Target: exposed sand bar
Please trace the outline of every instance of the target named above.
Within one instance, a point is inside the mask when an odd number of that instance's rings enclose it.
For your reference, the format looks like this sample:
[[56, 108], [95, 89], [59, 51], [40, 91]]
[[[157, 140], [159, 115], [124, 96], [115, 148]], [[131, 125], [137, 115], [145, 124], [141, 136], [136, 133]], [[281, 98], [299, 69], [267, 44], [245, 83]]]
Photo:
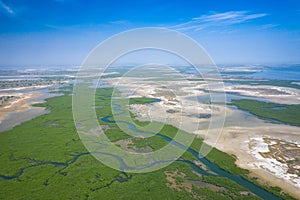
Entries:
[[[299, 186], [286, 178], [284, 178], [280, 175], [273, 173], [271, 168], [268, 169], [261, 167], [261, 161], [256, 158], [252, 153], [253, 149], [252, 150], [249, 142], [253, 137], [257, 138], [268, 137], [279, 138], [284, 140], [298, 142], [300, 137], [300, 128], [286, 125], [266, 124], [265, 126], [255, 127], [256, 126], [250, 127], [226, 127], [221, 134], [217, 143], [214, 143], [214, 138], [206, 138], [206, 142], [225, 152], [236, 156], [237, 160], [236, 164], [240, 167], [250, 170], [252, 175], [259, 178], [260, 181], [272, 186], [279, 186], [285, 191], [291, 194], [296, 197], [300, 197], [300, 190]], [[278, 167], [284, 167], [283, 164]]]
[[[227, 105], [223, 110], [221, 104], [215, 104], [197, 103], [190, 98], [208, 93], [204, 84], [193, 82], [176, 82], [166, 81], [160, 84], [160, 85], [150, 81], [144, 81], [136, 79], [124, 78], [124, 80], [112, 80], [109, 82], [113, 85], [118, 81], [122, 87], [120, 88], [121, 92], [128, 93], [130, 97], [141, 97], [145, 96], [162, 99], [161, 101], [153, 104], [139, 105], [131, 105], [130, 109], [137, 117], [140, 121], [157, 121], [173, 125], [184, 130], [180, 122], [184, 122], [189, 126], [193, 127], [195, 123], [200, 122], [201, 126], [194, 133], [205, 139], [205, 142], [229, 154], [234, 155], [237, 159], [236, 164], [242, 168], [250, 170], [252, 176], [257, 177], [259, 181], [271, 186], [278, 186], [288, 193], [296, 197], [300, 198], [300, 188], [298, 184], [292, 181], [297, 181], [299, 177], [287, 177], [285, 173], [276, 173], [284, 170], [284, 164], [278, 166], [280, 170], [268, 169], [265, 167], [267, 163], [262, 163], [251, 151], [249, 140], [254, 137], [264, 137], [277, 138], [288, 141], [299, 141], [300, 135], [300, 127], [291, 126], [280, 124], [271, 124], [249, 113]], [[272, 86], [242, 86], [229, 86], [225, 87], [225, 92], [236, 94], [237, 96], [251, 98], [251, 97], [260, 98], [270, 101], [279, 103], [296, 104], [300, 103], [300, 90], [291, 88]], [[215, 135], [207, 134], [207, 128], [211, 119], [210, 114], [222, 117], [222, 110], [226, 111], [226, 118], [221, 135]], [[185, 101], [182, 107], [180, 102], [183, 98]], [[217, 87], [215, 91], [220, 92]]]
[[32, 119], [36, 117], [47, 113], [48, 112], [46, 109], [39, 107], [31, 107], [26, 110], [19, 112], [15, 113], [11, 113], [4, 117], [4, 119], [2, 119], [0, 126], [0, 132], [1, 132], [12, 129], [15, 126]]
[[31, 104], [44, 102], [45, 99], [56, 95], [58, 94], [49, 93], [48, 89], [43, 89], [29, 90], [17, 90], [19, 91], [10, 90], [9, 92], [5, 91], [0, 91], [0, 95], [3, 96], [9, 95], [18, 97], [18, 99], [12, 101], [7, 103], [7, 105], [0, 107], [0, 132], [12, 129], [15, 126], [32, 119], [43, 114], [49, 113], [46, 109], [41, 107], [33, 107]]

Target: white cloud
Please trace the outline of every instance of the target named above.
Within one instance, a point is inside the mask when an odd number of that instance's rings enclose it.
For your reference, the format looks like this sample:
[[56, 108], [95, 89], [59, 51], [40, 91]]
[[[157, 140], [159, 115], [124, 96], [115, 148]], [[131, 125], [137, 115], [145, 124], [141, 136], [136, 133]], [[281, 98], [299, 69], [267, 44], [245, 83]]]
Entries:
[[1, 0], [0, 1], [0, 10], [6, 14], [11, 15], [12, 15], [16, 14], [13, 8], [7, 5]]
[[197, 31], [211, 27], [219, 27], [230, 26], [235, 24], [239, 24], [252, 20], [260, 18], [267, 16], [267, 14], [265, 13], [258, 13], [252, 14], [247, 11], [227, 11], [229, 12], [220, 13], [216, 13], [208, 15], [203, 15], [199, 17], [191, 19], [190, 21], [183, 23], [170, 27], [171, 28], [178, 30], [188, 30]]

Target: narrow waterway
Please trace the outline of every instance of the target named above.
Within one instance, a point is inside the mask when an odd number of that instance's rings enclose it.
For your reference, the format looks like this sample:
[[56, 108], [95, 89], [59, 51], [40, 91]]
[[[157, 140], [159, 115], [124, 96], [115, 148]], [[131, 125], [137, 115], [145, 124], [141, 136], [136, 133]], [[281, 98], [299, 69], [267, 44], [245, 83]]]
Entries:
[[[251, 182], [240, 176], [232, 174], [224, 170], [201, 155], [196, 151], [177, 142], [172, 140], [172, 138], [166, 136], [159, 133], [153, 135], [153, 137], [159, 137], [172, 144], [179, 148], [185, 149], [193, 155], [195, 159], [199, 160], [205, 166], [205, 170], [191, 161], [180, 158], [174, 162], [183, 162], [187, 164], [193, 168], [197, 172], [204, 175], [211, 176], [216, 176], [225, 177], [233, 181], [242, 186], [263, 199], [268, 199], [277, 200], [282, 199], [257, 185]], [[122, 158], [117, 155], [111, 154], [104, 152], [85, 152], [73, 155], [72, 159], [66, 162], [44, 161], [39, 161], [34, 159], [28, 158], [23, 158], [33, 164], [26, 167], [22, 168], [15, 174], [11, 176], [7, 175], [0, 174], [0, 178], [5, 180], [9, 180], [16, 179], [23, 175], [27, 169], [43, 165], [52, 165], [56, 167], [66, 167], [74, 163], [82, 156], [93, 154], [104, 154], [115, 158], [119, 162], [121, 171], [123, 170], [130, 169], [126, 164]], [[127, 125], [133, 132], [140, 134], [154, 134], [151, 132], [144, 132], [140, 130], [133, 124], [128, 122], [122, 121], [118, 121], [119, 123], [123, 123]], [[117, 176], [110, 184], [112, 184], [117, 181], [118, 182], [126, 182], [131, 179], [131, 175], [129, 175], [123, 172], [124, 177]], [[114, 111], [119, 115], [125, 114], [125, 112], [120, 105], [114, 103], [113, 106]], [[112, 115], [101, 118], [102, 121], [108, 123], [115, 123], [115, 121], [111, 120], [113, 116]], [[167, 161], [158, 161], [141, 167], [146, 168], [159, 163], [160, 162], [169, 162]], [[98, 190], [110, 186], [108, 185], [106, 186], [93, 189]], [[47, 186], [48, 178], [45, 182], [46, 187]]]
[[[178, 147], [178, 148], [182, 148], [191, 153], [195, 158], [196, 159], [200, 161], [206, 166], [207, 170], [207, 171], [205, 171], [201, 168], [193, 163], [189, 161], [182, 159], [178, 160], [186, 163], [190, 165], [193, 169], [198, 168], [197, 171], [205, 175], [211, 174], [207, 172], [208, 171], [209, 171], [216, 175], [221, 177], [225, 177], [235, 182], [241, 186], [242, 186], [263, 199], [268, 199], [277, 200], [282, 199], [272, 193], [271, 193], [257, 185], [240, 176], [232, 174], [224, 170], [214, 163], [213, 163], [206, 158], [201, 155], [196, 151], [177, 142], [172, 140], [172, 138], [166, 136], [159, 133], [153, 135], [153, 137], [159, 137], [164, 139], [165, 141], [172, 142], [172, 144]], [[122, 121], [118, 121], [118, 123], [123, 123], [127, 125], [130, 130], [139, 134], [152, 134], [154, 133], [144, 132], [142, 131], [137, 129], [137, 127], [133, 124], [128, 122]], [[112, 105], [115, 112], [119, 115], [121, 115], [125, 113], [121, 106], [113, 102]], [[116, 122], [110, 119], [114, 116], [108, 116], [101, 118], [102, 121], [108, 123], [114, 123]]]

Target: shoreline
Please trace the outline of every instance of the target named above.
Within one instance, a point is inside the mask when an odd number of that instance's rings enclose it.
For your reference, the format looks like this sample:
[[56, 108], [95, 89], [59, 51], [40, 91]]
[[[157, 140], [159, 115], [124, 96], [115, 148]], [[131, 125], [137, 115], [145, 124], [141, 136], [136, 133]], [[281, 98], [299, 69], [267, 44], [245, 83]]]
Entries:
[[[135, 95], [129, 95], [129, 97], [147, 96], [153, 98], [158, 98], [162, 100], [161, 102], [150, 105], [130, 105], [130, 109], [136, 116], [139, 121], [156, 121], [169, 124], [189, 132], [191, 132], [180, 126], [180, 119], [188, 123], [186, 127], [193, 126], [198, 122], [203, 126], [193, 133], [203, 138], [206, 143], [230, 155], [236, 156], [236, 164], [237, 166], [250, 171], [250, 177], [257, 177], [259, 182], [267, 186], [277, 186], [281, 188], [283, 192], [287, 193], [297, 198], [300, 198], [300, 188], [293, 184], [288, 180], [276, 176], [276, 174], [268, 172], [266, 169], [263, 169], [259, 166], [253, 167], [253, 163], [259, 162], [250, 152], [247, 141], [248, 141], [255, 136], [265, 136], [278, 138], [289, 141], [297, 141], [300, 135], [300, 127], [278, 124], [269, 123], [261, 119], [254, 115], [238, 109], [227, 106], [225, 108], [226, 118], [222, 133], [221, 133], [216, 143], [216, 136], [212, 135], [207, 135], [207, 131], [205, 128], [209, 122], [210, 118], [204, 118], [198, 119], [197, 115], [191, 115], [200, 112], [201, 114], [210, 113], [218, 115], [222, 112], [220, 105], [211, 105], [201, 104], [197, 106], [197, 109], [189, 110], [189, 99], [186, 98], [187, 102], [185, 107], [180, 111], [180, 106], [174, 101], [172, 96], [166, 98], [166, 95], [162, 93], [158, 93], [159, 89], [150, 87], [147, 83], [147, 87], [139, 91], [135, 90]], [[300, 90], [290, 89], [295, 93], [286, 95], [284, 99], [280, 98], [276, 98], [276, 96], [268, 93], [260, 93], [259, 97], [267, 99], [276, 100], [281, 103], [287, 102], [285, 98], [289, 98], [288, 103], [296, 103], [300, 100], [298, 99]], [[132, 87], [129, 80], [125, 86], [129, 91]], [[277, 91], [281, 87], [272, 87], [272, 89]], [[258, 88], [262, 90], [267, 88], [265, 85]], [[250, 98], [254, 96], [255, 93], [247, 94]], [[173, 111], [169, 113], [165, 111]], [[183, 115], [181, 119], [180, 114]], [[196, 92], [192, 94], [196, 95]], [[267, 92], [268, 90], [262, 91]]]
[[54, 97], [58, 94], [49, 93], [48, 88], [37, 88], [32, 90], [32, 87], [31, 90], [25, 90], [21, 91], [17, 90], [10, 90], [9, 94], [7, 91], [0, 92], [0, 95], [15, 95], [19, 98], [9, 103], [3, 107], [0, 107], [0, 133], [4, 131], [10, 130], [14, 128], [14, 127], [32, 119], [38, 116], [49, 113], [49, 111], [44, 108], [40, 107], [34, 107], [31, 105], [38, 103], [43, 103], [48, 98]]
[[[271, 137], [283, 139], [289, 141], [297, 141], [297, 138], [299, 138], [299, 128], [290, 126], [286, 126], [284, 127], [273, 124], [268, 125], [257, 128], [233, 127], [229, 127], [224, 129], [221, 136], [216, 144], [210, 142], [208, 138], [205, 142], [226, 153], [230, 155], [234, 155], [236, 158], [236, 164], [237, 166], [250, 171], [250, 177], [258, 177], [258, 182], [262, 183], [268, 186], [277, 186], [281, 188], [285, 192], [295, 197], [300, 197], [300, 189], [294, 184], [290, 182], [292, 181], [281, 177], [259, 166], [260, 162], [256, 157], [251, 154], [251, 150], [249, 147], [249, 141], [254, 137]], [[270, 130], [277, 130], [273, 131], [270, 135]]]
[[[199, 136], [203, 138], [205, 143], [211, 146], [216, 148], [221, 151], [230, 155], [234, 155], [236, 159], [235, 163], [238, 167], [249, 170], [250, 177], [254, 177], [258, 178], [258, 182], [266, 186], [277, 186], [281, 188], [283, 192], [285, 192], [295, 197], [300, 197], [300, 192], [299, 187], [293, 184], [289, 180], [279, 177], [275, 174], [268, 171], [258, 166], [253, 165], [259, 162], [251, 153], [248, 147], [250, 139], [254, 136], [259, 137], [259, 136], [264, 137], [276, 137], [290, 141], [296, 141], [299, 136], [298, 131], [299, 133], [300, 128], [286, 125], [286, 126], [275, 124], [265, 124], [262, 120], [256, 119], [252, 123], [258, 122], [257, 127], [253, 128], [245, 124], [244, 126], [236, 127], [232, 126], [233, 124], [229, 123], [230, 125], [225, 127], [217, 140], [214, 136], [207, 135], [207, 130], [200, 130], [194, 134]], [[156, 121], [169, 124], [170, 124], [178, 128], [183, 128], [178, 126], [178, 123], [167, 119], [166, 121], [160, 118], [156, 118], [152, 121]], [[141, 121], [150, 121], [144, 116], [137, 116], [137, 119]], [[232, 121], [240, 116], [238, 115], [233, 117], [232, 116]], [[278, 132], [269, 131], [274, 129]], [[282, 134], [287, 134], [283, 137]]]

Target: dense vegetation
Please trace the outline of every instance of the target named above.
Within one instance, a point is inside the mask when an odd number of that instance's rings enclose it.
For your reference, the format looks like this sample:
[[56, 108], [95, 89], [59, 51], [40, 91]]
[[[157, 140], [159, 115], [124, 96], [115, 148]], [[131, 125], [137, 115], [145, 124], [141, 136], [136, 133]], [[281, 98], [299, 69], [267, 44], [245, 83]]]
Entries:
[[300, 104], [294, 105], [281, 104], [266, 102], [254, 100], [242, 99], [240, 100], [232, 100], [232, 104], [236, 106], [240, 109], [248, 111], [253, 114], [256, 115], [262, 119], [271, 121], [276, 123], [286, 123], [291, 125], [300, 126]]
[[[200, 176], [194, 173], [191, 166], [183, 162], [175, 162], [167, 167], [154, 172], [142, 174], [130, 174], [114, 170], [102, 164], [89, 153], [82, 144], [76, 132], [72, 114], [72, 98], [67, 89], [62, 96], [48, 99], [46, 103], [35, 105], [47, 107], [51, 112], [17, 126], [13, 130], [0, 133], [0, 199], [196, 199], [200, 198], [211, 199], [259, 199], [250, 193], [246, 195], [242, 193], [247, 190], [229, 179], [204, 175]], [[247, 171], [239, 168], [234, 164], [235, 159], [231, 156], [214, 149], [207, 157], [223, 168], [235, 174], [246, 175]], [[107, 88], [97, 90], [96, 103], [98, 116], [103, 117], [111, 114], [111, 107], [110, 96], [113, 89]], [[155, 150], [165, 145], [167, 142], [157, 137], [151, 137], [146, 139], [135, 139], [130, 147], [142, 148], [148, 146]], [[111, 141], [117, 141], [131, 138], [124, 133], [113, 123], [109, 124], [99, 121], [99, 123], [109, 126], [106, 132]], [[167, 124], [160, 132], [172, 138], [177, 129]], [[174, 173], [175, 187], [171, 187], [166, 172]], [[197, 138], [190, 147], [197, 150], [202, 143], [201, 139]], [[194, 158], [187, 152], [181, 157], [193, 162]], [[136, 99], [132, 102], [147, 103], [152, 102], [145, 99]], [[191, 190], [186, 185], [191, 180], [196, 181]], [[203, 186], [202, 182], [208, 184]], [[180, 176], [175, 173], [185, 175]]]

